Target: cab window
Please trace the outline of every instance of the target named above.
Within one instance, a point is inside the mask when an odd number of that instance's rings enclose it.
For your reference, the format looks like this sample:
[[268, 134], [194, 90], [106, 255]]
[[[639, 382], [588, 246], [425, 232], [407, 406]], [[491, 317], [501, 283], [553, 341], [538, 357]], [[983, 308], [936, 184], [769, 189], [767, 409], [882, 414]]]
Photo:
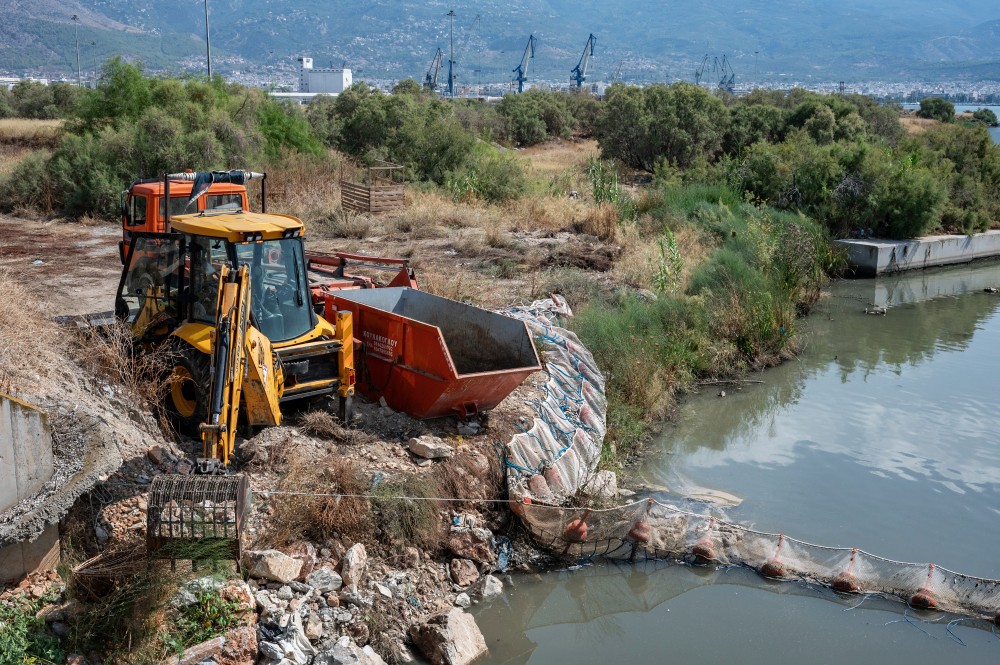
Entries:
[[191, 319], [210, 323], [216, 321], [216, 311], [219, 283], [219, 274], [222, 264], [227, 262], [227, 250], [224, 240], [203, 237], [191, 238], [188, 248], [190, 254], [189, 269], [190, 267], [189, 280], [192, 306], [191, 311]]
[[231, 194], [226, 194], [206, 195], [206, 201], [205, 210], [241, 210], [243, 207], [243, 202], [242, 195], [236, 193]]
[[[187, 207], [189, 196], [184, 195], [170, 197], [170, 216], [172, 217], [177, 215], [193, 213], [197, 212], [196, 204], [193, 203], [190, 207]], [[159, 211], [161, 220], [165, 217], [164, 199], [161, 196], [159, 204]]]
[[132, 197], [131, 203], [132, 207], [131, 226], [141, 226], [145, 224], [147, 220], [147, 200], [145, 196], [137, 196]]

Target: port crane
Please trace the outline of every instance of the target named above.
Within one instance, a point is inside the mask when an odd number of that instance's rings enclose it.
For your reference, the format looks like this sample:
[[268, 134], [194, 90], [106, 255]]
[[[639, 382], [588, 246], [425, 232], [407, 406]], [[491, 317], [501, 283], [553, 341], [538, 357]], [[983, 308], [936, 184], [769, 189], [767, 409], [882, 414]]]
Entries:
[[696, 85], [699, 85], [704, 74], [708, 61], [709, 55], [706, 53], [700, 65], [695, 72], [695, 81]]
[[615, 72], [611, 78], [611, 83], [613, 84], [622, 81], [621, 76], [624, 63], [624, 60], [620, 60], [618, 64]]
[[514, 76], [512, 80], [517, 83], [517, 93], [523, 92], [523, 85], [527, 78], [529, 66], [529, 61], [534, 58], [536, 41], [532, 34], [530, 35], [522, 58], [518, 66], [513, 70]]
[[438, 48], [425, 76], [424, 88], [434, 92], [438, 86], [438, 76], [443, 59], [443, 52], [441, 48]]
[[596, 38], [591, 32], [582, 54], [580, 60], [576, 66], [571, 72], [571, 82], [575, 82], [579, 89], [585, 81], [590, 58], [593, 56], [593, 52], [596, 40]]
[[720, 78], [718, 85], [719, 90], [733, 94], [735, 89], [735, 72], [731, 64], [728, 60], [725, 54], [720, 64], [719, 71]]

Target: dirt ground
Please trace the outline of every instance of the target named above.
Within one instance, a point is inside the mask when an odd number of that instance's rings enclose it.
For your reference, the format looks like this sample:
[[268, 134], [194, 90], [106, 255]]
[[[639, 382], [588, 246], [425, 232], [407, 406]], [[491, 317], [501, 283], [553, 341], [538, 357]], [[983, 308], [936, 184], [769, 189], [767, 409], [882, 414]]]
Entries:
[[9, 270], [36, 291], [40, 300], [47, 303], [53, 316], [86, 314], [112, 310], [114, 305], [114, 295], [121, 273], [117, 244], [121, 237], [120, 230], [112, 225], [86, 225], [61, 221], [41, 222], [8, 216], [0, 216], [0, 270]]

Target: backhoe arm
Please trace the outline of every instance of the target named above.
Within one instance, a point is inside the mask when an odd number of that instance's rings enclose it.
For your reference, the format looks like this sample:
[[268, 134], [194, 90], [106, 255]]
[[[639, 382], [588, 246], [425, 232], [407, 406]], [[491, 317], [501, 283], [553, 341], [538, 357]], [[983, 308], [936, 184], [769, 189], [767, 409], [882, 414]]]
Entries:
[[256, 425], [279, 425], [281, 418], [279, 404], [283, 383], [280, 364], [276, 362], [269, 340], [250, 325], [250, 278], [248, 266], [244, 265], [235, 271], [225, 264], [221, 267], [216, 316], [216, 327], [213, 334], [212, 367], [208, 421], [200, 426], [204, 456], [198, 460], [200, 472], [212, 473], [227, 465], [234, 450], [242, 393], [246, 392], [246, 406], [250, 423]]

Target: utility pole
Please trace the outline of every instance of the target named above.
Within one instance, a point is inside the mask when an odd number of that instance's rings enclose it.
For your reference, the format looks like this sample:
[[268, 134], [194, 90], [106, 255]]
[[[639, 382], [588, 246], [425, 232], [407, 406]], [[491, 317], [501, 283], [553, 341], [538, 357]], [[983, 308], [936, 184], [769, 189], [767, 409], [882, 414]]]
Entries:
[[210, 32], [209, 17], [208, 0], [204, 0], [206, 33], [207, 59], [207, 70], [209, 83], [212, 79], [212, 62], [211, 55]]
[[78, 87], [82, 87], [82, 80], [80, 58], [79, 33], [78, 29], [79, 25], [79, 17], [77, 14], [73, 14], [71, 20], [74, 22], [76, 38], [76, 56], [78, 80]]
[[97, 57], [96, 48], [96, 40], [91, 42], [92, 51], [94, 62], [94, 75], [95, 87], [99, 74], [98, 61]]
[[454, 76], [453, 72], [454, 60], [453, 25], [455, 15], [455, 12], [451, 9], [447, 15], [450, 19], [450, 55], [448, 73], [448, 91], [450, 97], [454, 97]]
[[758, 51], [754, 51], [755, 61], [755, 79], [759, 78], [758, 61]]

